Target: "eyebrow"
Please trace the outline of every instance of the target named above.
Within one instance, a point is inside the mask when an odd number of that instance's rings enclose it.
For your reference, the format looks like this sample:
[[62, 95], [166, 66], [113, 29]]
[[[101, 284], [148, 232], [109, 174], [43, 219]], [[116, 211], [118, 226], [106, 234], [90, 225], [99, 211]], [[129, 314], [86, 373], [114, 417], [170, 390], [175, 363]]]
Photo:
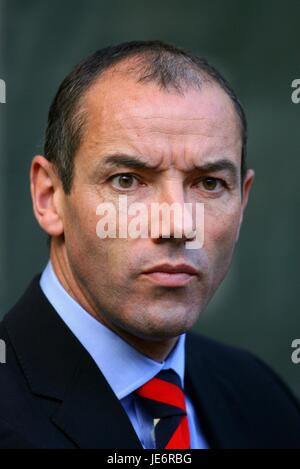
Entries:
[[124, 155], [120, 154], [114, 154], [116, 155], [107, 156], [102, 163], [103, 165], [113, 167], [127, 167], [135, 169], [157, 169], [158, 165], [153, 165], [148, 162], [137, 156]]
[[225, 171], [229, 172], [232, 176], [232, 177], [237, 178], [238, 174], [238, 169], [236, 165], [229, 160], [225, 158], [211, 162], [208, 162], [202, 165], [195, 165], [194, 168], [199, 170], [203, 172], [214, 172]]
[[[121, 154], [116, 154], [108, 156], [101, 161], [101, 167], [107, 166], [110, 167], [125, 167], [134, 169], [139, 170], [154, 170], [158, 168], [159, 164], [154, 165], [145, 160], [138, 156], [133, 156]], [[233, 178], [237, 179], [238, 175], [238, 168], [233, 162], [226, 158], [222, 158], [214, 161], [204, 163], [203, 165], [194, 165], [192, 170], [197, 170], [204, 173], [213, 172], [226, 171], [230, 173]]]

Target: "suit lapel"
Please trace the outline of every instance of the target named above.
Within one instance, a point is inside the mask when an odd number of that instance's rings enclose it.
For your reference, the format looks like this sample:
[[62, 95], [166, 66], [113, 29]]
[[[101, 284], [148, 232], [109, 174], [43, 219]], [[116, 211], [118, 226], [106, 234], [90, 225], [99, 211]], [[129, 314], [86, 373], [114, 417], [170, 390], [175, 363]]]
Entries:
[[93, 360], [76, 338], [64, 323], [47, 300], [39, 286], [39, 276], [37, 276], [23, 296], [12, 310], [4, 317], [4, 323], [24, 374], [33, 393], [38, 396], [46, 399], [57, 400], [58, 404], [51, 420], [59, 428], [80, 448], [142, 448], [141, 444], [123, 407]]
[[221, 371], [222, 366], [216, 365], [206, 349], [205, 340], [198, 335], [191, 334], [187, 334], [186, 347], [186, 391], [190, 396], [194, 406], [209, 447], [214, 449], [225, 448], [235, 448], [247, 446], [250, 436], [248, 433], [249, 429], [243, 411], [244, 405], [240, 401], [241, 398]]
[[185, 390], [191, 399], [206, 440], [210, 448], [217, 448], [221, 447], [221, 442], [222, 436], [219, 429], [219, 426], [215, 411], [216, 405], [216, 399], [215, 392], [211, 385], [211, 378], [205, 369], [205, 365], [201, 359], [201, 357], [196, 357], [190, 342], [190, 336], [187, 334], [186, 341], [186, 351], [185, 355], [186, 359], [185, 378]]
[[67, 391], [62, 403], [52, 418], [53, 422], [66, 433], [76, 442], [79, 447], [84, 448], [124, 448], [135, 449], [142, 448], [129, 419], [118, 399], [116, 398], [108, 384], [93, 361], [85, 355], [80, 362], [72, 380], [69, 384]]

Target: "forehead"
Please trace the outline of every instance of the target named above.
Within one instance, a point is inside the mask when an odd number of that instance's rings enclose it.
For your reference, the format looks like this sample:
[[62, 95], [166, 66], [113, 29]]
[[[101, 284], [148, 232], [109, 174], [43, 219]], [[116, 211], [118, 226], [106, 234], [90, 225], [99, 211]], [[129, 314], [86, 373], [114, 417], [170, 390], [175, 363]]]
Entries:
[[192, 88], [186, 90], [184, 94], [180, 94], [175, 90], [164, 90], [154, 83], [140, 84], [124, 73], [107, 72], [87, 91], [83, 102], [86, 118], [86, 128], [82, 143], [88, 153], [100, 149], [104, 151], [116, 150], [116, 146], [121, 145], [127, 147], [121, 149], [137, 152], [153, 158], [160, 158], [164, 156], [169, 160], [182, 152], [182, 147], [191, 157], [213, 151], [235, 151], [240, 154], [241, 144], [241, 129], [238, 115], [230, 98], [218, 85], [211, 83], [204, 83], [201, 90]]

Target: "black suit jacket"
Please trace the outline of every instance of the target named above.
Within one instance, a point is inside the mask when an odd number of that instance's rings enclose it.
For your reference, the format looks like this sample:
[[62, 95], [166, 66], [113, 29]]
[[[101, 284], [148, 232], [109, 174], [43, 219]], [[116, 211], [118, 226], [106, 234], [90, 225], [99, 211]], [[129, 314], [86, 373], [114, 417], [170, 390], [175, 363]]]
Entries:
[[[38, 275], [21, 299], [5, 317], [0, 326], [0, 338], [6, 342], [6, 364], [0, 364], [0, 448], [71, 448], [142, 449], [141, 445], [126, 413], [93, 360], [54, 310], [40, 289]], [[186, 367], [185, 388], [195, 407], [207, 441], [211, 448], [300, 448], [300, 406], [282, 381], [264, 364], [250, 353], [224, 345], [199, 335], [188, 333], [186, 340]]]

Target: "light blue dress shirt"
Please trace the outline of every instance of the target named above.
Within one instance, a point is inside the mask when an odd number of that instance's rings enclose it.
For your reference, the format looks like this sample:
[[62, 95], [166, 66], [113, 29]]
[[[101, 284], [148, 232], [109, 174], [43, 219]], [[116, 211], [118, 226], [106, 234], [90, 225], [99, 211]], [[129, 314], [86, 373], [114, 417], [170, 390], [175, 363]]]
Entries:
[[[40, 283], [41, 288], [47, 298], [61, 318], [87, 351], [103, 374], [115, 394], [124, 408], [143, 447], [149, 449], [155, 448], [154, 442], [152, 438], [153, 430], [153, 420], [139, 404], [134, 395], [134, 391], [151, 379], [163, 369], [171, 368], [180, 376], [182, 384], [184, 380], [185, 354], [184, 344], [185, 340], [185, 333], [180, 336], [175, 346], [164, 362], [157, 362], [136, 350], [118, 335], [98, 321], [81, 307], [67, 292], [60, 283], [49, 261], [41, 276]], [[192, 449], [204, 449], [208, 447], [204, 438], [193, 406], [190, 400], [186, 395], [186, 402]]]

